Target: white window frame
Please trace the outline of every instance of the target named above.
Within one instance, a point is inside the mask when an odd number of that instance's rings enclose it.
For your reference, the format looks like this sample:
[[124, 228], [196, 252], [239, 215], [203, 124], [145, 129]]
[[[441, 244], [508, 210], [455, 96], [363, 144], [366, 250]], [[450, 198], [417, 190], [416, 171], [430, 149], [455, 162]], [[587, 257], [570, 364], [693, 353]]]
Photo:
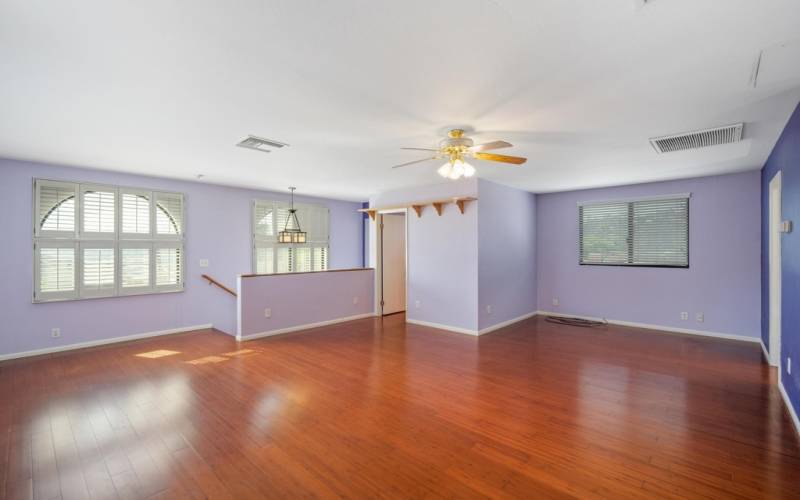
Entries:
[[[45, 179], [33, 179], [33, 226], [34, 272], [33, 303], [161, 293], [180, 292], [184, 290], [185, 276], [185, 196], [181, 193], [124, 187], [104, 184], [57, 181]], [[44, 248], [74, 248], [74, 289], [70, 291], [52, 292], [42, 292], [40, 280], [40, 249]], [[39, 214], [41, 187], [56, 187], [73, 193], [75, 216], [74, 231], [48, 231], [39, 229], [43, 214]], [[84, 230], [83, 205], [84, 192], [93, 190], [114, 192], [114, 233], [88, 232]], [[83, 283], [83, 250], [89, 248], [112, 248], [114, 252], [114, 287], [101, 288], [85, 287]], [[150, 254], [148, 286], [122, 288], [122, 248], [149, 248]], [[148, 200], [149, 233], [122, 233], [122, 194], [144, 195]], [[178, 248], [180, 253], [179, 283], [170, 285], [156, 285], [155, 257], [157, 248]], [[158, 197], [172, 197], [180, 200], [180, 226], [177, 234], [158, 234], [156, 224], [156, 201]]]
[[[302, 229], [308, 232], [307, 242], [303, 244], [296, 244], [278, 243], [277, 233], [284, 228], [278, 226], [277, 218], [274, 219], [273, 226], [275, 234], [271, 235], [257, 234], [257, 214], [259, 206], [271, 204], [273, 212], [280, 208], [289, 208], [290, 203], [285, 201], [256, 199], [251, 205], [251, 264], [253, 274], [257, 273], [257, 251], [259, 247], [273, 249], [273, 272], [267, 274], [283, 274], [278, 272], [278, 250], [282, 248], [292, 249], [297, 248], [310, 248], [310, 258], [312, 262], [312, 271], [321, 271], [329, 269], [330, 251], [330, 209], [324, 205], [304, 203], [295, 203], [295, 207], [298, 211], [298, 218]], [[324, 247], [326, 252], [325, 265], [323, 269], [313, 269], [313, 248]], [[306, 214], [312, 214], [322, 217], [314, 222]], [[296, 271], [290, 269], [289, 273], [298, 272], [310, 272], [308, 271]]]

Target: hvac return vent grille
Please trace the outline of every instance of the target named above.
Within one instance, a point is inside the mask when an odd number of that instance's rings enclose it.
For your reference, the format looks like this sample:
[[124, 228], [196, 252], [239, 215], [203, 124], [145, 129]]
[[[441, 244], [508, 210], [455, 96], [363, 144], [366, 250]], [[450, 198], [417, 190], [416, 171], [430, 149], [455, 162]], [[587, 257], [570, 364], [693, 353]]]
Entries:
[[247, 148], [264, 152], [271, 152], [272, 150], [282, 148], [289, 145], [272, 140], [250, 135], [236, 144], [239, 147]]
[[651, 144], [658, 153], [663, 153], [695, 149], [718, 145], [734, 143], [742, 140], [744, 123], [737, 124], [692, 132], [654, 138], [650, 139]]

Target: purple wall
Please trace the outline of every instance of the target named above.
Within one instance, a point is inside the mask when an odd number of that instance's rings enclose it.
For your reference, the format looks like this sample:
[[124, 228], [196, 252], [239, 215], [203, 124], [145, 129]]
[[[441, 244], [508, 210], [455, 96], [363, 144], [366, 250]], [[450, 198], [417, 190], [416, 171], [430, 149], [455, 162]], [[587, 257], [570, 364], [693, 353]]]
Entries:
[[[479, 180], [478, 188], [479, 290], [479, 330], [537, 311], [536, 243], [536, 196], [531, 193], [500, 185], [484, 180]], [[487, 306], [491, 306], [491, 313], [487, 313]]]
[[[372, 315], [374, 311], [374, 269], [366, 269], [354, 271], [306, 273], [250, 277], [242, 277], [239, 289], [241, 314], [240, 333], [243, 338], [254, 335], [306, 325], [362, 315]], [[265, 318], [265, 308], [271, 308], [271, 318]]]
[[[0, 225], [5, 231], [1, 269], [4, 278], [0, 283], [0, 303], [2, 307], [0, 333], [0, 355], [203, 324], [211, 324], [228, 333], [235, 333], [236, 311], [234, 299], [220, 290], [207, 285], [199, 276], [204, 273], [210, 274], [233, 289], [237, 274], [251, 272], [251, 204], [253, 199], [288, 199], [285, 194], [233, 188], [198, 183], [0, 159]], [[180, 293], [32, 304], [33, 270], [32, 231], [32, 179], [37, 177], [57, 180], [91, 182], [184, 192], [186, 203], [186, 264], [185, 291]], [[361, 267], [362, 239], [361, 214], [356, 212], [361, 204], [297, 196], [297, 200], [325, 204], [330, 208], [331, 217], [330, 268]], [[61, 327], [61, 338], [51, 340], [50, 329]], [[210, 260], [210, 268], [200, 269], [197, 261], [202, 258]]]
[[[447, 204], [439, 217], [431, 206], [426, 207], [421, 218], [410, 210], [407, 216], [408, 232], [407, 243], [408, 319], [476, 331], [478, 326], [477, 311], [478, 305], [478, 239], [477, 226], [479, 203], [468, 203], [463, 215], [454, 204]], [[413, 201], [421, 201], [458, 196], [473, 196], [477, 194], [477, 179], [473, 178], [433, 185], [386, 192], [370, 199], [370, 206], [377, 207], [408, 204]], [[418, 300], [421, 307], [415, 307]]]
[[[537, 231], [538, 302], [540, 310], [587, 316], [757, 338], [760, 331], [760, 212], [759, 171], [738, 174], [542, 195], [537, 196]], [[691, 192], [690, 209], [690, 269], [634, 268], [578, 265], [578, 202], [681, 193]], [[705, 323], [694, 321], [696, 312], [704, 312]], [[690, 319], [684, 322], [679, 316], [682, 311], [690, 312]], [[559, 308], [552, 306], [553, 297], [560, 300]]]
[[[769, 216], [769, 182], [777, 172], [782, 171], [782, 219], [794, 221], [795, 226], [792, 233], [782, 235], [781, 255], [782, 259], [782, 321], [781, 330], [782, 382], [796, 413], [800, 414], [800, 330], [800, 152], [800, 104], [794, 112], [765, 165], [761, 173], [762, 253], [761, 265], [762, 275], [762, 321], [761, 338], [765, 345], [769, 348], [769, 252], [767, 231]], [[786, 370], [786, 360], [790, 356], [794, 361], [793, 374], [788, 374]]]

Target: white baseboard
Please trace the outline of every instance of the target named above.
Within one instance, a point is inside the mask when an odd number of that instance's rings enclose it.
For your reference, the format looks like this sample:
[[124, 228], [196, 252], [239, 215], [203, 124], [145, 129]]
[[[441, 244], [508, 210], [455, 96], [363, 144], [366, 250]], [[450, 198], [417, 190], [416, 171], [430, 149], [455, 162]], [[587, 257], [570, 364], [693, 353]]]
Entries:
[[785, 404], [789, 412], [790, 416], [795, 428], [796, 432], [800, 435], [800, 420], [792, 405], [784, 386], [782, 382], [782, 378], [779, 378], [778, 384], [779, 390], [781, 394]]
[[512, 319], [481, 329], [478, 333], [479, 335], [483, 335], [491, 332], [505, 327], [532, 317], [537, 315], [537, 310]]
[[60, 346], [35, 350], [6, 354], [0, 354], [0, 361], [41, 355], [67, 351], [123, 342], [153, 337], [168, 335], [196, 330], [213, 328], [213, 324], [204, 324], [144, 333], [106, 339], [91, 341]]
[[475, 336], [480, 336], [529, 318], [534, 316], [538, 313], [535, 311], [485, 328], [480, 330], [475, 330], [443, 324], [406, 318], [406, 323], [414, 324], [468, 335]]
[[606, 321], [611, 324], [667, 332], [678, 333], [701, 336], [758, 343], [761, 342], [760, 337], [749, 337], [741, 335], [714, 332], [673, 327], [658, 325], [625, 321], [594, 317], [545, 311], [538, 311], [537, 315], [543, 315], [561, 317], [571, 317], [595, 321]]
[[479, 331], [475, 330], [458, 327], [437, 323], [418, 320], [406, 318], [406, 323], [429, 327], [468, 335], [477, 336], [479, 335]]
[[257, 333], [244, 336], [239, 335], [235, 338], [240, 341], [247, 341], [265, 337], [283, 334], [308, 329], [346, 322], [371, 317], [375, 317], [375, 313], [371, 312], [362, 314], [319, 322], [300, 325]]
[[770, 358], [769, 353], [763, 341], [764, 340], [759, 339], [759, 342], [761, 346], [764, 359], [764, 360], [767, 364], [771, 364], [770, 362]]

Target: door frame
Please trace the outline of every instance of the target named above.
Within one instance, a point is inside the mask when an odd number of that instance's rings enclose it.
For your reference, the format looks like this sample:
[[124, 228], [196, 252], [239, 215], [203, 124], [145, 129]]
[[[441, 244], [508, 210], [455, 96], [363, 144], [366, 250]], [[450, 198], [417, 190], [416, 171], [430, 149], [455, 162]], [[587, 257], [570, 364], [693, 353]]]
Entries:
[[382, 302], [383, 284], [382, 280], [383, 272], [382, 257], [383, 253], [382, 248], [382, 230], [381, 226], [383, 214], [400, 213], [404, 213], [405, 249], [405, 284], [404, 282], [406, 309], [408, 309], [408, 276], [409, 272], [408, 263], [409, 259], [408, 248], [408, 208], [400, 208], [398, 209], [390, 209], [378, 211], [375, 218], [371, 223], [372, 233], [375, 237], [370, 239], [371, 246], [375, 251], [371, 254], [372, 260], [375, 264], [375, 282], [374, 293], [375, 315], [383, 318], [383, 306]]
[[768, 211], [768, 253], [769, 257], [768, 274], [769, 287], [768, 291], [769, 303], [768, 307], [769, 329], [769, 364], [775, 366], [781, 365], [782, 295], [782, 287], [781, 236], [780, 227], [782, 215], [782, 174], [780, 170], [769, 182]]

